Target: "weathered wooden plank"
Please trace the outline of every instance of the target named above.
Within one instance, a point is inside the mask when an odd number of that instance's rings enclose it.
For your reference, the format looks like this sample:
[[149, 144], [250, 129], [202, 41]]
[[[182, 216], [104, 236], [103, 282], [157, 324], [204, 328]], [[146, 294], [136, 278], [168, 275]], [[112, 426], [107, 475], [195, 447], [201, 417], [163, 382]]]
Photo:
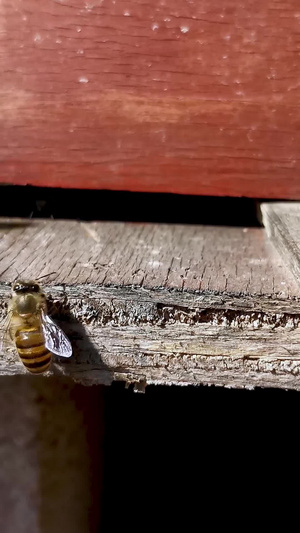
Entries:
[[126, 189], [130, 190], [279, 198], [300, 198], [299, 119], [299, 6], [297, 0], [280, 3], [273, 0], [246, 0], [242, 6], [234, 0], [200, 0], [194, 3], [183, 0], [153, 0], [148, 4], [141, 0], [118, 2], [114, 0], [22, 0], [2, 0], [0, 6], [0, 65], [1, 77], [0, 100], [0, 182], [7, 183], [90, 188]]
[[[85, 383], [110, 382], [115, 379], [141, 383], [202, 383], [241, 387], [272, 386], [300, 389], [298, 374], [300, 367], [299, 333], [300, 307], [300, 288], [271, 246], [262, 228], [247, 228], [121, 223], [111, 223], [41, 220], [1, 219], [0, 266], [0, 317], [5, 317], [5, 303], [10, 291], [8, 283], [17, 277], [37, 277], [54, 271], [45, 287], [49, 297], [51, 313], [62, 323], [74, 346], [74, 358], [55, 364], [53, 372], [69, 375]], [[10, 349], [1, 360], [0, 374], [22, 373], [25, 369]]]
[[300, 204], [297, 202], [293, 203], [289, 202], [281, 202], [275, 203], [265, 203], [261, 205], [262, 219], [271, 240], [285, 263], [294, 275], [297, 283], [300, 284]]

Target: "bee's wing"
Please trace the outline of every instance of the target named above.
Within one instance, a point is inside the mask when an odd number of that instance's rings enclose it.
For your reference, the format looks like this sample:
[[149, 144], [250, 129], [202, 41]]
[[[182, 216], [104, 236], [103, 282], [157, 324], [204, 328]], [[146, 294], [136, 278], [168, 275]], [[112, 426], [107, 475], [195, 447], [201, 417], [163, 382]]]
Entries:
[[12, 345], [12, 339], [10, 335], [10, 330], [9, 332], [12, 317], [12, 313], [10, 311], [3, 322], [3, 324], [2, 331], [0, 341], [0, 354], [10, 345]]
[[41, 312], [42, 327], [45, 340], [45, 347], [52, 353], [61, 357], [71, 357], [72, 353], [72, 349], [71, 344], [69, 340], [65, 334], [58, 325], [54, 323], [50, 317], [42, 311]]

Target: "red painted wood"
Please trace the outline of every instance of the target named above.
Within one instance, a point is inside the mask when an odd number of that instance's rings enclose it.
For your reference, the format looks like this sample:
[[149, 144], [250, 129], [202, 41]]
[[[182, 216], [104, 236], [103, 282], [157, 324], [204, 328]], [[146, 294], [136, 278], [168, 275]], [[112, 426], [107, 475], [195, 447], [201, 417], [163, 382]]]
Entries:
[[300, 198], [300, 106], [300, 6], [298, 0], [277, 1], [273, 0], [152, 0], [148, 4], [141, 0], [1, 0], [0, 8], [0, 182], [49, 186], [124, 189], [144, 191], [167, 191], [181, 193], [284, 198]]

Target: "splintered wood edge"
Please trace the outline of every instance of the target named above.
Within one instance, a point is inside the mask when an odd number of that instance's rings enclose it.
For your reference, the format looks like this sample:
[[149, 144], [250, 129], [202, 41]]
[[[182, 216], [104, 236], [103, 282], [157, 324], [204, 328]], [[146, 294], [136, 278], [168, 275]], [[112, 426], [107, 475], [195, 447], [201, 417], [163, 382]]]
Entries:
[[[148, 290], [131, 287], [66, 286], [45, 287], [49, 297], [51, 314], [58, 320], [72, 342], [74, 354], [70, 360], [55, 360], [50, 374], [69, 376], [83, 384], [109, 384], [117, 380], [133, 383], [136, 390], [141, 391], [149, 384], [180, 385], [212, 385], [238, 388], [273, 387], [300, 390], [300, 337], [298, 328], [300, 320], [300, 304], [296, 299], [290, 301], [250, 295], [196, 294], [162, 290]], [[27, 373], [14, 350], [9, 348], [3, 356], [0, 365], [0, 375], [11, 375]], [[0, 285], [0, 315], [2, 327], [6, 312], [5, 303], [9, 295], [9, 286]]]

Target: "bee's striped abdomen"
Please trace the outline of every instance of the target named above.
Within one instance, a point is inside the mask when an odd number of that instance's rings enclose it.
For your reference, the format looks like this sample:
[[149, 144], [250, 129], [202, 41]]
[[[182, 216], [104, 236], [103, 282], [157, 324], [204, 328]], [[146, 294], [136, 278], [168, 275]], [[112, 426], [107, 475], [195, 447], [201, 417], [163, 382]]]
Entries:
[[38, 374], [45, 372], [49, 368], [51, 361], [51, 357], [52, 355], [45, 346], [45, 341], [42, 332], [39, 328], [29, 327], [28, 328], [20, 329], [16, 332], [15, 338], [16, 348], [23, 364], [31, 373]]

